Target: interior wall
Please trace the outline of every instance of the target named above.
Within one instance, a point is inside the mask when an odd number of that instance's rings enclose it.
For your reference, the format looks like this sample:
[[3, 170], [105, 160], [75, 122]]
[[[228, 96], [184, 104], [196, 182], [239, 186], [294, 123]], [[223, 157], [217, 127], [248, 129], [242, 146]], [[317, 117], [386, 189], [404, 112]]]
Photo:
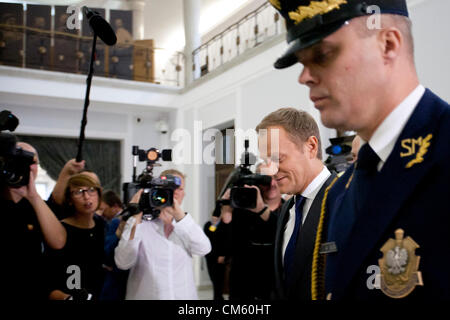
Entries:
[[416, 65], [421, 83], [426, 87], [429, 88], [436, 94], [446, 101], [450, 101], [450, 61], [449, 57], [450, 47], [450, 36], [449, 38], [450, 22], [447, 15], [450, 10], [450, 1], [446, 0], [429, 0], [425, 1], [421, 1], [409, 11], [413, 25], [413, 32], [415, 44], [415, 49]]

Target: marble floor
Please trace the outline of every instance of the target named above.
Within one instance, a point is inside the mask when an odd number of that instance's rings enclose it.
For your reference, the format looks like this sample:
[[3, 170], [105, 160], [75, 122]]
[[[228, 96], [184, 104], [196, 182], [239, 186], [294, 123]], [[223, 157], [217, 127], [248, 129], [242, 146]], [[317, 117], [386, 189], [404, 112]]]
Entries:
[[[208, 286], [206, 287], [202, 287], [198, 289], [198, 299], [201, 300], [213, 300], [213, 290], [212, 286]], [[229, 295], [225, 294], [223, 295], [225, 300], [228, 300], [228, 296]]]

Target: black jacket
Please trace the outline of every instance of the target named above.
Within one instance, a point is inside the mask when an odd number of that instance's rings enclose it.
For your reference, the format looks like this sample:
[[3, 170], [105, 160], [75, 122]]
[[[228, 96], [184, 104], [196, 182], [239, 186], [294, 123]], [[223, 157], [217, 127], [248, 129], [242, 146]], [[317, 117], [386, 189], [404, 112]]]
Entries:
[[289, 211], [295, 202], [294, 197], [285, 202], [281, 210], [277, 225], [275, 244], [275, 299], [302, 300], [311, 300], [311, 279], [312, 259], [317, 227], [319, 221], [321, 205], [325, 190], [337, 175], [332, 174], [323, 185], [316, 196], [309, 210], [305, 221], [301, 229], [297, 242], [295, 259], [293, 268], [295, 273], [293, 277], [294, 281], [286, 286], [284, 282], [284, 273], [282, 255], [284, 231], [289, 217]]

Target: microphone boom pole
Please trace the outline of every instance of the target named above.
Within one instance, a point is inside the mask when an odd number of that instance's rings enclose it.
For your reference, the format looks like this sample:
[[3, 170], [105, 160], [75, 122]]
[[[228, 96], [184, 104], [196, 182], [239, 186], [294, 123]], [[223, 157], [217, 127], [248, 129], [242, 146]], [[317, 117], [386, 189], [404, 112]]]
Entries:
[[94, 32], [90, 61], [89, 70], [86, 82], [87, 86], [86, 88], [85, 99], [84, 104], [83, 115], [81, 123], [80, 133], [78, 143], [78, 149], [76, 158], [76, 162], [81, 162], [82, 158], [82, 149], [83, 143], [85, 139], [85, 129], [87, 122], [87, 112], [90, 102], [89, 98], [92, 79], [94, 71], [93, 65], [95, 60], [95, 52], [97, 36], [96, 32]]
[[76, 162], [80, 162], [82, 159], [82, 149], [83, 143], [85, 139], [85, 128], [87, 124], [87, 110], [90, 102], [89, 98], [92, 79], [94, 71], [94, 66], [96, 47], [97, 36], [102, 39], [104, 43], [110, 46], [114, 45], [117, 40], [115, 33], [107, 21], [102, 18], [98, 13], [85, 6], [84, 5], [83, 10], [84, 14], [93, 33], [93, 39], [91, 55], [89, 69], [87, 78], [86, 83], [87, 83], [84, 106], [83, 115], [81, 123], [80, 133], [78, 143], [78, 149], [76, 158]]

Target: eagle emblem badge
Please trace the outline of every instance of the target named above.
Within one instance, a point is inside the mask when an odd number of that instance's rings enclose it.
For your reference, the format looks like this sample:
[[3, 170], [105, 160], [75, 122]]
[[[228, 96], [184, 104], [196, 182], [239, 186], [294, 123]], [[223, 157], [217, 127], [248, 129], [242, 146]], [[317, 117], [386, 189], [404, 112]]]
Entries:
[[422, 277], [420, 271], [418, 271], [420, 260], [420, 256], [415, 256], [415, 250], [420, 246], [410, 237], [404, 238], [404, 231], [398, 228], [395, 232], [395, 239], [389, 239], [380, 250], [383, 252], [383, 258], [378, 260], [381, 273], [380, 280], [380, 288], [383, 293], [392, 298], [403, 298], [409, 295], [417, 285], [423, 285]]

